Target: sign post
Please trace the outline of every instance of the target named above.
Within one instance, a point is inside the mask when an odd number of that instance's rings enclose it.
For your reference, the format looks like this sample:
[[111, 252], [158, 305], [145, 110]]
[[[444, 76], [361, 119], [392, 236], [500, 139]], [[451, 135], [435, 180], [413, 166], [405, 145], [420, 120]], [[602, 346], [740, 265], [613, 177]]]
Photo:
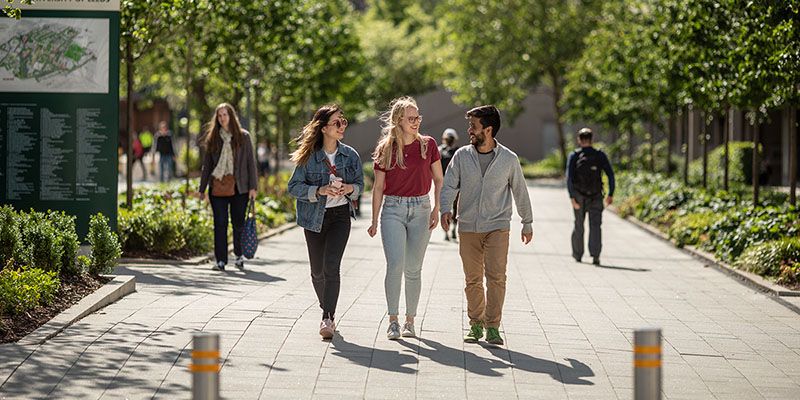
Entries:
[[116, 230], [119, 117], [119, 50], [120, 0], [95, 1], [65, 0], [54, 1], [38, 0], [34, 5], [21, 5], [22, 20], [0, 19], [0, 204], [10, 204], [20, 210], [62, 210], [77, 217], [77, 230], [80, 237], [86, 237], [90, 215], [100, 212], [109, 218], [112, 230]]

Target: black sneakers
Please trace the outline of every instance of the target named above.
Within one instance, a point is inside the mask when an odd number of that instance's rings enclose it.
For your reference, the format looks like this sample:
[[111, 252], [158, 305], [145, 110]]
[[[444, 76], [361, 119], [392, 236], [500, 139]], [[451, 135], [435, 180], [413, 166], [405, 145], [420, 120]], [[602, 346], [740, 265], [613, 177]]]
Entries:
[[599, 266], [600, 265], [600, 261], [599, 257], [593, 257], [593, 259], [592, 264], [595, 265]]

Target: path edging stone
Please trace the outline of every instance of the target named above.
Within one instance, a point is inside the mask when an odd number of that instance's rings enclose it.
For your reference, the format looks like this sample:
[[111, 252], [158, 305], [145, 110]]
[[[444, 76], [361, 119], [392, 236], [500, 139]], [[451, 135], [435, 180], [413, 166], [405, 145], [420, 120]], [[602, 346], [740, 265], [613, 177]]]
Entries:
[[131, 275], [103, 275], [113, 279], [66, 310], [60, 313], [49, 321], [18, 341], [17, 344], [22, 345], [38, 345], [55, 336], [69, 326], [86, 316], [114, 302], [131, 293], [135, 292], [135, 276]]

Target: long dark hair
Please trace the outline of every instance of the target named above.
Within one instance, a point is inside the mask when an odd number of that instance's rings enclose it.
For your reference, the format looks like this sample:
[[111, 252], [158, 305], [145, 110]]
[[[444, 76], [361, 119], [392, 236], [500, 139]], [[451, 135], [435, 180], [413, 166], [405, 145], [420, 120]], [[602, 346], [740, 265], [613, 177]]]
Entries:
[[311, 121], [304, 126], [301, 133], [294, 141], [299, 144], [299, 148], [290, 154], [290, 160], [297, 165], [306, 165], [312, 154], [322, 148], [323, 142], [323, 137], [322, 128], [328, 125], [331, 117], [337, 112], [342, 112], [341, 107], [336, 104], [329, 104], [321, 107], [316, 111]]
[[222, 127], [218, 119], [218, 114], [221, 109], [226, 109], [229, 116], [229, 132], [232, 136], [231, 142], [234, 152], [234, 158], [237, 151], [244, 139], [240, 123], [237, 115], [232, 105], [228, 103], [221, 103], [215, 109], [213, 117], [206, 125], [206, 131], [204, 135], [203, 144], [207, 151], [214, 153], [218, 152], [222, 145], [222, 140], [219, 132]]

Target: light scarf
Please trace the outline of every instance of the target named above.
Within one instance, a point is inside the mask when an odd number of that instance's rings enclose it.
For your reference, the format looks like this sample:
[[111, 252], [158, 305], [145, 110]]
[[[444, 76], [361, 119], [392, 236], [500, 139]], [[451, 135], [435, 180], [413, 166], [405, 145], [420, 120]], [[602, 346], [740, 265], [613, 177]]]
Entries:
[[234, 171], [232, 146], [231, 144], [232, 134], [221, 128], [219, 132], [223, 143], [219, 160], [215, 168], [212, 173], [214, 177], [221, 180], [226, 175], [232, 175]]

